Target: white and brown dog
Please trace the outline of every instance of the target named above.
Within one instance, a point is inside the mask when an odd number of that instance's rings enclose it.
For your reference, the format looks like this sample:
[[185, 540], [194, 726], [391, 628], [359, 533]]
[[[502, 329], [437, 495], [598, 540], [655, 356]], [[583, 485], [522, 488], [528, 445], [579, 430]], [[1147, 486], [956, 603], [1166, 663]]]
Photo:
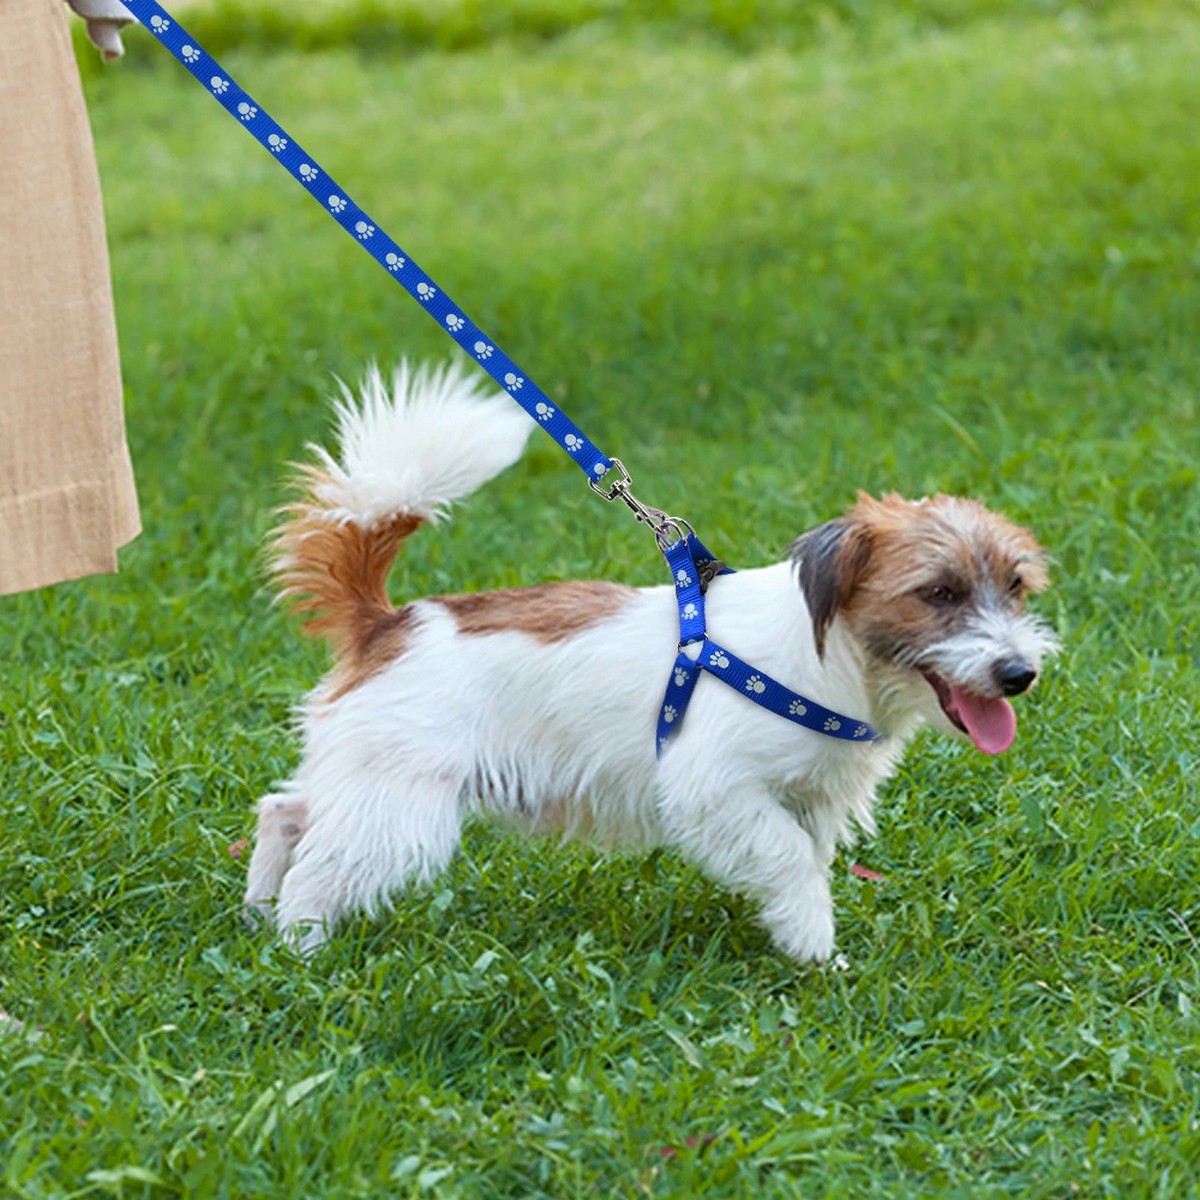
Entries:
[[874, 789], [891, 772], [908, 738], [924, 723], [964, 733], [986, 754], [1002, 753], [1014, 740], [1017, 721], [1007, 698], [1030, 688], [1054, 639], [1023, 605], [1047, 583], [1042, 550], [1031, 534], [972, 500], [941, 496], [914, 502], [861, 495], [845, 515], [797, 538], [788, 561], [719, 578], [707, 594], [708, 628], [715, 639], [796, 691], [872, 725], [884, 736], [868, 745], [822, 737], [765, 711], [714, 679], [701, 679], [683, 726], [657, 759], [654, 728], [679, 634], [672, 586], [637, 589], [612, 582], [568, 582], [391, 604], [385, 584], [400, 541], [517, 459], [533, 423], [506, 396], [485, 394], [483, 380], [452, 368], [412, 371], [402, 366], [389, 387], [376, 371], [338, 406], [341, 462], [324, 453], [304, 473], [304, 492], [277, 533], [275, 567], [283, 592], [309, 614], [308, 630], [329, 639], [336, 664], [302, 709], [304, 758], [293, 780], [262, 800], [245, 904], [276, 921], [285, 938], [309, 951], [343, 913], [384, 908], [397, 889], [435, 877], [455, 852], [465, 820], [484, 815], [526, 833], [585, 837], [607, 846], [674, 846], [715, 879], [759, 902], [764, 923], [781, 949], [798, 960], [824, 960], [835, 947], [829, 869], [836, 846], [850, 840], [856, 825], [871, 831]]

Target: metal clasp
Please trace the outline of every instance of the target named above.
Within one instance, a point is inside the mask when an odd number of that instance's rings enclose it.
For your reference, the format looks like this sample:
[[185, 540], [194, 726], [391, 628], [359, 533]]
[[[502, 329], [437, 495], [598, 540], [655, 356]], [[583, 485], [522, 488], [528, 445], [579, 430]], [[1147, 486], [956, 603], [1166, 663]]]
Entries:
[[588, 478], [588, 486], [606, 501], [611, 502], [622, 496], [627, 490], [632, 481], [631, 477], [621, 461], [615, 457], [610, 460], [612, 465], [601, 479], [607, 479], [614, 469], [620, 473], [620, 478], [615, 479], [610, 489], [603, 488], [600, 483], [595, 480]]
[[[615, 457], [611, 459], [612, 466], [599, 481], [588, 479], [589, 487], [609, 503], [619, 499], [632, 511], [638, 523], [646, 524], [651, 528], [660, 549], [665, 551], [669, 546], [696, 532], [687, 521], [641, 502], [631, 493], [632, 478], [622, 462]], [[608, 488], [602, 486], [603, 482], [614, 469], [621, 474]]]

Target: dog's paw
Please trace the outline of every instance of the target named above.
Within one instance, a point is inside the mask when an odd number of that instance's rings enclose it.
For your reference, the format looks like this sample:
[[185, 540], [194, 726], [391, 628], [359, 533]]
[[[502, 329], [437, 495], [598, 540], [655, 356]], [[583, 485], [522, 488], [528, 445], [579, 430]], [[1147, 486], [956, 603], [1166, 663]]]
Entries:
[[275, 903], [273, 898], [252, 898], [247, 895], [242, 908], [242, 923], [248, 930], [253, 931], [274, 926], [275, 922]]
[[328, 925], [324, 920], [316, 918], [307, 918], [292, 922], [280, 923], [278, 931], [282, 944], [301, 958], [309, 959], [321, 949], [328, 939]]
[[788, 957], [801, 964], [813, 963], [826, 964], [832, 956], [835, 948], [833, 923], [831, 919], [826, 928], [808, 930], [801, 932], [789, 931], [785, 934], [772, 929], [772, 935], [776, 944]]
[[835, 926], [831, 899], [827, 885], [813, 883], [786, 897], [777, 900], [763, 909], [763, 921], [779, 949], [798, 963], [827, 962], [833, 954], [835, 945]]

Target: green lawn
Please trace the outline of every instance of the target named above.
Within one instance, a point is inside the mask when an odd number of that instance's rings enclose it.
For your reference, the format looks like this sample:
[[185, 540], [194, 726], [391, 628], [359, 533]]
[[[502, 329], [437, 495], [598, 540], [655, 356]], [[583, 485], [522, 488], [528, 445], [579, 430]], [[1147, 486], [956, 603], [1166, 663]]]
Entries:
[[[384, 920], [351, 922], [307, 965], [239, 924], [252, 802], [296, 762], [288, 711], [324, 666], [263, 589], [259, 550], [287, 463], [329, 430], [323, 398], [367, 359], [449, 353], [451, 344], [143, 31], [115, 69], [83, 64], [106, 192], [131, 435], [146, 528], [116, 575], [0, 601], [3, 814], [0, 841], [0, 1005], [28, 1026], [0, 1041], [0, 1196], [1185, 1197], [1200, 1191], [1200, 809], [1197, 804], [1200, 283], [1200, 13], [1193, 4], [898, 3], [885, 19], [865, 4], [704, 3], [563, 2], [311, 5], [299, 16], [230, 0], [194, 20], [237, 77], [598, 441], [632, 467], [644, 499], [681, 513], [735, 566], [771, 561], [798, 531], [838, 513], [858, 489], [969, 492], [1032, 526], [1054, 554], [1056, 583], [1039, 603], [1065, 647], [1021, 712], [1018, 745], [997, 761], [935, 736], [922, 737], [880, 799], [880, 836], [856, 852], [884, 881], [835, 873], [843, 972], [795, 968], [772, 952], [750, 909], [671, 857], [615, 859], [473, 834], [450, 873]], [[647, 535], [594, 497], [546, 439], [448, 528], [416, 538], [393, 583], [397, 596], [590, 575], [658, 583], [664, 572]]]

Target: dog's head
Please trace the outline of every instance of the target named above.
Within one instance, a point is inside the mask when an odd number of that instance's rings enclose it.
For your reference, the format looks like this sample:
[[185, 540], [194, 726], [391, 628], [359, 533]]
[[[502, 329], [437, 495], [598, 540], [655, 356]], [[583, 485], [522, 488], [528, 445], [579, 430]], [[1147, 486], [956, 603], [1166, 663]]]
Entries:
[[915, 690], [924, 717], [965, 733], [981, 752], [999, 754], [1013, 744], [1017, 718], [1007, 698], [1027, 691], [1035, 682], [1043, 656], [1055, 648], [1054, 638], [1040, 622], [1025, 611], [1025, 597], [1046, 587], [1045, 553], [1031, 533], [972, 500], [939, 495], [912, 503], [892, 494], [877, 500], [863, 493], [844, 516], [803, 534], [793, 545], [793, 556], [811, 615], [818, 654], [824, 656], [829, 627], [837, 617], [873, 660], [927, 686]]

